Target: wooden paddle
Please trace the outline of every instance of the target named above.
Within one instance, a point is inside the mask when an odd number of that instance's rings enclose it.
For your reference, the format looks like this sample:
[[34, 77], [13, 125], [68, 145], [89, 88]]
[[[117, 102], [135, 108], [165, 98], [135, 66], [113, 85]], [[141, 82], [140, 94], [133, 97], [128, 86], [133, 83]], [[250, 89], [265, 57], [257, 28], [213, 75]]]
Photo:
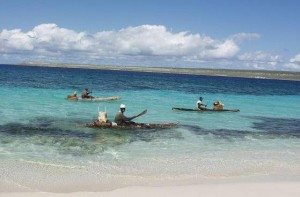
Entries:
[[129, 119], [132, 120], [147, 113], [147, 109], [137, 115], [134, 116]]

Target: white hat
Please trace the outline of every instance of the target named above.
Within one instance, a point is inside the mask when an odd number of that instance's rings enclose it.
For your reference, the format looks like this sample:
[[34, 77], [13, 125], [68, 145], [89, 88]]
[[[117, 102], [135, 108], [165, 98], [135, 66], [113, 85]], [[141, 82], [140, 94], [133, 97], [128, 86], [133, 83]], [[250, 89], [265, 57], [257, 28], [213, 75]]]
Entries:
[[121, 104], [120, 107], [121, 108], [126, 108], [125, 104]]

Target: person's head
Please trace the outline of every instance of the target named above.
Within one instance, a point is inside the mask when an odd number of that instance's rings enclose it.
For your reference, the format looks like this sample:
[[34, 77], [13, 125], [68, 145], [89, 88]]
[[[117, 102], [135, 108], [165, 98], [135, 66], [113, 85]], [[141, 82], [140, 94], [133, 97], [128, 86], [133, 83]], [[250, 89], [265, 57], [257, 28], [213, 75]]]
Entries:
[[120, 107], [120, 111], [123, 113], [126, 109], [126, 108], [125, 104], [121, 104]]
[[199, 100], [202, 101], [203, 99], [203, 97], [199, 97]]
[[77, 91], [73, 91], [75, 92], [72, 94], [77, 95]]

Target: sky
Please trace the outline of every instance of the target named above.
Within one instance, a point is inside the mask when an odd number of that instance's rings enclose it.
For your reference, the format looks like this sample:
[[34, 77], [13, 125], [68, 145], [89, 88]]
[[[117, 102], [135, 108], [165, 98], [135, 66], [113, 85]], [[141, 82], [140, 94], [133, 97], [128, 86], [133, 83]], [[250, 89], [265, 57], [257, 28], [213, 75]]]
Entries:
[[300, 71], [300, 1], [296, 0], [171, 0], [154, 0], [148, 1], [136, 0], [20, 0], [0, 0], [0, 64], [15, 64], [25, 62], [43, 62], [134, 66], [200, 68], [263, 70], [273, 70]]

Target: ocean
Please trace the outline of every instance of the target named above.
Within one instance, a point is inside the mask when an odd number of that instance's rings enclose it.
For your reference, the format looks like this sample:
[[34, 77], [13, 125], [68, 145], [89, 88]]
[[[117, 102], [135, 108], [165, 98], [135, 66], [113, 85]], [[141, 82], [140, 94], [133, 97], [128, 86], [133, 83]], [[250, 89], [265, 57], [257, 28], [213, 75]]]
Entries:
[[[201, 183], [216, 180], [228, 180], [260, 176], [299, 177], [300, 173], [300, 81], [270, 80], [266, 79], [155, 73], [85, 69], [17, 66], [13, 65], [0, 65], [0, 90], [2, 94], [0, 102], [0, 191], [9, 188], [22, 191], [75, 191], [102, 191], [133, 185], [140, 185], [183, 184], [187, 182]], [[155, 123], [179, 122], [177, 127], [167, 129], [133, 130], [100, 129], [86, 128], [82, 125], [89, 123], [98, 116], [98, 111], [106, 111], [109, 119], [113, 120], [121, 103], [126, 105], [125, 115], [132, 116], [147, 108], [147, 114], [137, 118], [134, 122]], [[195, 112], [173, 111], [171, 107], [194, 108], [200, 95], [204, 98], [203, 102], [211, 109], [214, 101], [223, 101], [225, 109], [240, 109], [240, 112]], [[76, 91], [80, 94], [83, 88], [90, 88], [93, 96], [102, 97], [121, 96], [122, 100], [114, 101], [88, 102], [77, 102], [65, 100], [66, 96]]]

